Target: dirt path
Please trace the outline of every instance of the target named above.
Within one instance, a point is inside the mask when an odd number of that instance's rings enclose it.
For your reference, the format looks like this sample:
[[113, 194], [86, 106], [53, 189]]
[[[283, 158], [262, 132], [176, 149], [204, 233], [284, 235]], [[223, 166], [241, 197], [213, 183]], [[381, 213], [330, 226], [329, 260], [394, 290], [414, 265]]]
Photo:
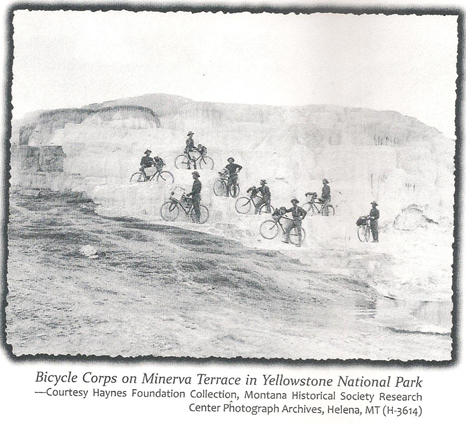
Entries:
[[[248, 249], [236, 242], [203, 233], [130, 219], [104, 218], [94, 214], [91, 204], [75, 197], [50, 194], [38, 198], [12, 194], [10, 202], [7, 326], [7, 340], [16, 355], [41, 353], [50, 354], [122, 355], [126, 357], [139, 355], [205, 357], [296, 358], [450, 359], [450, 335], [433, 332], [403, 332], [397, 325], [413, 318], [377, 308], [381, 300], [372, 288], [363, 281], [330, 271], [316, 271], [309, 265], [275, 251]], [[94, 245], [98, 251], [98, 259], [90, 259], [79, 253], [83, 245]]]

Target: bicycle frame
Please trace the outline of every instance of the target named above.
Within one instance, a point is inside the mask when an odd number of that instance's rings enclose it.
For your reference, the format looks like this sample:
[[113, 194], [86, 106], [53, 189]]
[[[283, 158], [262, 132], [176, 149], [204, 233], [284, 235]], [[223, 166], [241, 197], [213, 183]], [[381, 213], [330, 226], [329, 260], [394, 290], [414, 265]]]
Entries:
[[[357, 232], [358, 237], [361, 242], [369, 242], [372, 232], [370, 225], [370, 219], [366, 217], [366, 222], [358, 227]], [[361, 230], [362, 230], [362, 234], [361, 236], [359, 232]]]
[[[253, 197], [249, 196], [248, 196], [250, 200], [254, 206], [255, 208], [257, 204], [256, 202], [255, 202]], [[261, 199], [262, 199], [262, 196], [255, 196], [256, 198]]]
[[[281, 217], [277, 220], [274, 220], [280, 227], [284, 236], [286, 234], [286, 232], [281, 221], [283, 219], [291, 221], [293, 221], [294, 220], [286, 216], [279, 216]], [[303, 241], [304, 239], [303, 234], [303, 230], [302, 228], [302, 232], [301, 237]], [[293, 230], [292, 228], [291, 230]]]
[[[317, 210], [318, 214], [320, 214], [322, 213], [322, 209], [323, 205], [320, 201], [317, 200], [316, 202], [316, 198], [312, 198], [309, 202], [311, 206], [311, 208], [313, 207]], [[320, 204], [320, 209], [319, 207]]]
[[[192, 202], [189, 202], [189, 204], [188, 209], [185, 208], [182, 203], [181, 200], [179, 200], [171, 196], [169, 199], [172, 203], [180, 206], [188, 217], [193, 208], [193, 206]], [[186, 198], [183, 194], [182, 199], [184, 199], [186, 200], [190, 198]]]
[[[231, 189], [234, 185], [230, 180], [230, 176], [220, 173], [218, 179], [213, 183], [221, 182], [225, 189], [226, 193], [227, 196], [231, 195], [233, 197], [237, 197], [239, 193], [239, 184], [237, 181], [236, 186], [238, 187], [238, 191], [236, 195], [237, 196], [232, 195], [231, 193]], [[215, 188], [214, 191], [215, 193]]]
[[[197, 166], [197, 164], [199, 160], [207, 155], [206, 153], [202, 154], [196, 151], [192, 151], [192, 152], [186, 153], [186, 157], [187, 157], [189, 163], [193, 163], [192, 164]], [[195, 157], [194, 157], [190, 154], [194, 153], [195, 152], [199, 153], [199, 155]]]
[[[316, 192], [312, 193], [306, 194], [306, 202], [303, 206], [309, 205], [308, 211], [312, 214], [315, 212], [319, 215], [323, 216], [334, 215], [335, 209], [331, 203], [330, 200], [322, 202], [317, 196]], [[310, 196], [310, 199], [307, 197]]]
[[285, 228], [284, 230], [283, 226], [281, 222], [281, 219], [284, 218], [290, 220], [286, 217], [280, 217], [280, 218], [277, 222], [277, 223], [281, 229], [284, 235], [285, 233]]
[[157, 171], [155, 173], [148, 177], [144, 170], [143, 173], [146, 177], [146, 181], [152, 181], [156, 176], [160, 175], [163, 170], [163, 167], [159, 168], [157, 168]]

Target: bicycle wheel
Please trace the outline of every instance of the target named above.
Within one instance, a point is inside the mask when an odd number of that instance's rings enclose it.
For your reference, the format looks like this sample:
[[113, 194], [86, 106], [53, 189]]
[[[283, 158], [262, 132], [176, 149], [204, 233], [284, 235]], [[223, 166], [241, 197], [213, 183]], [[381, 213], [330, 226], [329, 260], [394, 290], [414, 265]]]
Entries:
[[365, 236], [366, 230], [365, 226], [358, 226], [357, 233], [358, 237], [361, 242], [364, 242], [365, 240]]
[[140, 182], [144, 182], [146, 181], [143, 173], [142, 172], [139, 172], [135, 173], [131, 176], [130, 181], [132, 183]]
[[214, 194], [217, 196], [226, 196], [227, 191], [227, 187], [224, 181], [222, 180], [216, 180], [213, 187]]
[[241, 197], [236, 200], [235, 204], [235, 208], [238, 213], [243, 214], [248, 214], [251, 209], [251, 205], [252, 203], [250, 198], [246, 197]]
[[190, 167], [190, 163], [189, 159], [186, 155], [182, 154], [178, 156], [177, 156], [175, 160], [175, 167], [178, 169], [189, 169]]
[[[298, 234], [297, 229], [295, 226], [290, 232], [290, 241], [292, 244], [297, 245], [299, 244], [299, 238]], [[304, 242], [306, 235], [305, 231], [302, 227], [301, 229], [301, 244]]]
[[[204, 205], [200, 205], [200, 215], [199, 224], [203, 224], [208, 221], [209, 215], [209, 210]], [[195, 212], [193, 207], [190, 212], [191, 221], [196, 222], [196, 217]]]
[[240, 188], [239, 184], [232, 184], [230, 188], [230, 196], [234, 198], [236, 198], [239, 194]]
[[172, 173], [168, 171], [163, 171], [158, 174], [157, 173], [157, 177], [156, 181], [159, 181], [169, 183], [174, 183], [174, 177]]
[[264, 214], [268, 213], [271, 214], [274, 210], [273, 206], [270, 203], [270, 211], [267, 211], [267, 204], [263, 204], [260, 208], [259, 210], [259, 214]]
[[199, 159], [199, 165], [200, 169], [209, 170], [213, 170], [214, 166], [214, 162], [211, 157], [205, 156], [204, 156]]
[[371, 230], [369, 225], [367, 225], [365, 231], [365, 241], [368, 242], [369, 242], [371, 234]]
[[278, 223], [273, 220], [268, 220], [263, 222], [260, 226], [260, 235], [266, 239], [274, 239], [278, 234]]
[[334, 207], [330, 204], [326, 206], [323, 206], [321, 211], [321, 215], [324, 216], [334, 215], [335, 213]]
[[175, 221], [179, 214], [179, 207], [177, 204], [170, 201], [167, 201], [162, 205], [160, 210], [161, 216], [164, 220], [169, 221]]

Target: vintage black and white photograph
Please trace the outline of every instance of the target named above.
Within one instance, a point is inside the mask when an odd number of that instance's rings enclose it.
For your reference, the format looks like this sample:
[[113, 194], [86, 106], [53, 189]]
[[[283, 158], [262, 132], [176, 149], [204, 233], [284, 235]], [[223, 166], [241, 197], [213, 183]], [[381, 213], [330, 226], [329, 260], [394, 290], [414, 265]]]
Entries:
[[452, 359], [453, 266], [458, 28], [458, 16], [441, 14], [325, 13], [146, 11], [29, 10], [17, 8], [12, 15], [12, 80], [6, 317], [6, 340], [14, 356], [37, 355], [178, 358], [411, 361], [448, 361]]

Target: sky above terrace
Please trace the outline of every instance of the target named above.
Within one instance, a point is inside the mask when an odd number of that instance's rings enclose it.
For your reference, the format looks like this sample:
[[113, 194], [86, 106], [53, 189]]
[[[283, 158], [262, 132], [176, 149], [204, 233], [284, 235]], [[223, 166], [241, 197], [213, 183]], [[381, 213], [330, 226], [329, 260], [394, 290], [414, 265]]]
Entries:
[[385, 110], [392, 110], [411, 116], [437, 128], [449, 137], [454, 137], [457, 40], [457, 17], [451, 16], [312, 14], [308, 15], [256, 14], [126, 12], [18, 11], [14, 14], [13, 106], [15, 119], [35, 110], [82, 106], [91, 103], [152, 93], [168, 93], [202, 101], [279, 105], [329, 104]]

